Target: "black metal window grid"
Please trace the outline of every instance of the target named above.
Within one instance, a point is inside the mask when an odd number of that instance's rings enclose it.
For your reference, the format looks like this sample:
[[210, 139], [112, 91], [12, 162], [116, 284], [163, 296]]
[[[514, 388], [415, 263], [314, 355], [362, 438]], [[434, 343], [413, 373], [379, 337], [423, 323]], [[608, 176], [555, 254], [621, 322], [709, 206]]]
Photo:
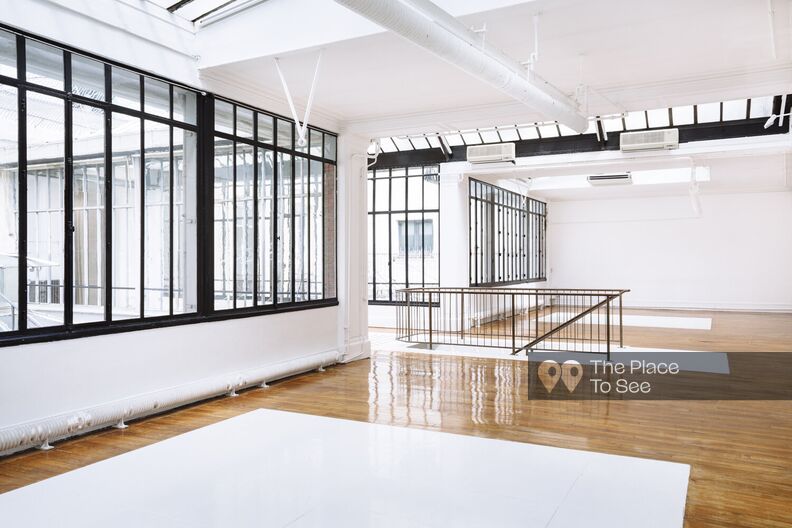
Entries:
[[[5, 126], [0, 129], [0, 232], [5, 235], [0, 243], [0, 346], [223, 319], [336, 304], [336, 135], [317, 128], [309, 128], [307, 145], [294, 144], [294, 124], [290, 119], [218, 98], [218, 105], [232, 108], [232, 129], [215, 126], [215, 97], [172, 81], [0, 25], [0, 112]], [[215, 227], [222, 224], [225, 203], [231, 204], [232, 243], [231, 305], [215, 302], [226, 294], [224, 287], [216, 288]], [[276, 269], [277, 247], [265, 252], [265, 226], [277, 224], [299, 234], [289, 242], [292, 258], [284, 273]], [[284, 179], [283, 189], [265, 182], [267, 161], [282, 160], [289, 170], [271, 172], [272, 183]], [[218, 194], [217, 188], [229, 174], [234, 185]], [[216, 169], [217, 160], [231, 160], [230, 172]], [[283, 284], [280, 298], [272, 297], [273, 281]]]
[[546, 280], [545, 268], [546, 220], [547, 212], [545, 203], [470, 177], [469, 182], [469, 273], [471, 286], [493, 286], [542, 281]]
[[402, 167], [368, 172], [368, 296], [370, 304], [392, 303], [397, 301], [397, 290], [407, 287], [424, 287], [439, 286], [440, 279], [439, 242], [439, 167], [435, 165], [413, 167]]

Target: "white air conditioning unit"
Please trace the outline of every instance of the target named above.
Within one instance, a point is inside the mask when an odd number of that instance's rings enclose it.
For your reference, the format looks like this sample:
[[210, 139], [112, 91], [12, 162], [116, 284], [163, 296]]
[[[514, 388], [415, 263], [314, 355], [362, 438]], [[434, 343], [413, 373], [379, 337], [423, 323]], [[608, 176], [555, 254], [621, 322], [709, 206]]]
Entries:
[[587, 177], [588, 183], [593, 186], [614, 185], [624, 185], [633, 184], [630, 172], [622, 174], [607, 174], [591, 175]]
[[499, 144], [467, 146], [467, 161], [473, 164], [496, 163], [509, 162], [514, 163], [515, 159], [515, 143], [497, 143]]
[[678, 129], [674, 128], [669, 129], [629, 132], [625, 132], [620, 135], [620, 145], [621, 151], [636, 151], [651, 150], [674, 149], [679, 147], [679, 134]]

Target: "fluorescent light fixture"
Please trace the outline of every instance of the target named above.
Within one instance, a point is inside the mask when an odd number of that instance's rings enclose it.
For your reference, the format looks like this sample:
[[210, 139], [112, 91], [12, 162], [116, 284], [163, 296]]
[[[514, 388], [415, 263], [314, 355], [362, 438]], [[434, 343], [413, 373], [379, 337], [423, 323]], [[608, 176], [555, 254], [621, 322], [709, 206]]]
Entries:
[[[668, 184], [691, 183], [691, 174], [689, 168], [676, 168], [672, 169], [666, 169], [635, 171], [631, 171], [632, 185], [657, 185]], [[574, 175], [531, 178], [531, 191], [576, 189], [593, 188], [588, 181], [588, 177], [596, 174]], [[710, 182], [710, 172], [709, 167], [695, 167], [695, 182]]]

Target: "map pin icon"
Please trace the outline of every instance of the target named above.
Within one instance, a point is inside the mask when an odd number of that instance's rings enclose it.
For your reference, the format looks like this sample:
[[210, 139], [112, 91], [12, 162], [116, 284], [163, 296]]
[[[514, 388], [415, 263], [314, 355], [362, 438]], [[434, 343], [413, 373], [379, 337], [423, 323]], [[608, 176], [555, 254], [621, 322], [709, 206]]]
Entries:
[[561, 370], [558, 363], [552, 360], [545, 360], [538, 366], [538, 373], [540, 380], [548, 392], [550, 394], [561, 376]]
[[582, 368], [580, 363], [574, 360], [566, 360], [562, 367], [562, 380], [570, 393], [574, 391], [576, 387], [579, 383], [582, 377]]

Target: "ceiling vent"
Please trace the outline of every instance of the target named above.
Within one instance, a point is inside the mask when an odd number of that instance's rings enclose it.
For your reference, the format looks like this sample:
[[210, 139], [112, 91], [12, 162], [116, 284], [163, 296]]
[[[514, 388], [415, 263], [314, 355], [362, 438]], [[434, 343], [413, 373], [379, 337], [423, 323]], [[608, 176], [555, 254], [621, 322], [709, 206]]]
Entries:
[[674, 128], [667, 129], [646, 131], [624, 132], [620, 134], [620, 145], [621, 151], [636, 151], [653, 150], [674, 149], [679, 147], [679, 134], [678, 129]]
[[507, 162], [515, 163], [515, 143], [497, 143], [499, 144], [467, 146], [467, 161], [472, 164], [498, 163]]
[[622, 174], [613, 174], [591, 175], [587, 177], [588, 183], [593, 186], [620, 185], [627, 185], [632, 184], [632, 178], [630, 172]]

